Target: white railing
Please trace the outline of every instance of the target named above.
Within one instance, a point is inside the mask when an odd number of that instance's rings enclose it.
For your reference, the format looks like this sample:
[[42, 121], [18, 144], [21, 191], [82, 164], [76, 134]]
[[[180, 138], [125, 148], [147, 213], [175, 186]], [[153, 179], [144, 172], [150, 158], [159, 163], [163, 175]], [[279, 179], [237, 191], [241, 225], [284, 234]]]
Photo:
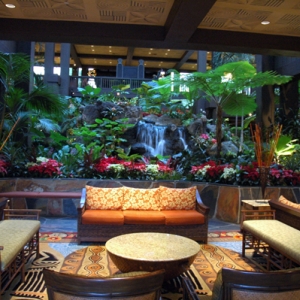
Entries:
[[70, 94], [74, 96], [75, 94], [76, 96], [80, 95], [78, 88], [83, 88], [87, 85], [89, 85], [96, 88], [97, 87], [101, 88], [101, 92], [107, 92], [111, 91], [114, 86], [125, 85], [129, 85], [130, 87], [129, 91], [137, 88], [140, 87], [143, 82], [151, 81], [152, 80], [147, 78], [141, 79], [124, 78], [108, 77], [103, 77], [75, 76], [70, 76]]

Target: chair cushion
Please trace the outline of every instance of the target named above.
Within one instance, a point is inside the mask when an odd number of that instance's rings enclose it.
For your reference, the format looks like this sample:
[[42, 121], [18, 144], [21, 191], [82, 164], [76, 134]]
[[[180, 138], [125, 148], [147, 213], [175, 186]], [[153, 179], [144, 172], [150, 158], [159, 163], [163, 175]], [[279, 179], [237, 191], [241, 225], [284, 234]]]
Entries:
[[200, 213], [195, 210], [162, 210], [161, 212], [165, 217], [165, 224], [168, 225], [189, 225], [200, 224], [204, 224], [205, 220], [204, 215]]
[[124, 199], [122, 209], [125, 210], [145, 210], [158, 211], [161, 209], [159, 193], [161, 191], [157, 188], [151, 189], [139, 189], [127, 187], [123, 187], [124, 191]]
[[191, 210], [195, 209], [196, 203], [196, 188], [198, 187], [194, 186], [189, 188], [170, 188], [162, 186], [159, 187], [160, 193], [160, 200], [162, 208], [162, 210]]
[[299, 299], [300, 295], [300, 290], [286, 291], [267, 292], [265, 291], [257, 291], [253, 290], [249, 291], [240, 289], [232, 289], [232, 300], [238, 300], [242, 299], [249, 300], [255, 299], [268, 300], [273, 300], [294, 299]]
[[121, 210], [122, 205], [123, 201], [123, 187], [115, 188], [103, 188], [88, 186], [87, 184], [86, 189], [86, 207], [87, 209], [91, 209], [100, 210], [100, 209], [107, 210]]
[[285, 198], [285, 197], [281, 195], [282, 196], [280, 196], [278, 201], [281, 203], [297, 209], [300, 209], [300, 204], [295, 203]]
[[127, 211], [123, 211], [124, 217], [124, 223], [127, 224], [145, 224], [149, 225], [156, 224], [156, 225], [161, 224], [165, 224], [165, 216], [159, 211], [143, 211], [129, 210], [125, 210]]
[[110, 210], [85, 210], [85, 211], [82, 216], [82, 224], [95, 224], [116, 225], [123, 225], [124, 223], [124, 218], [123, 214], [121, 210], [114, 210], [116, 211]]
[[0, 270], [5, 270], [6, 268], [17, 255], [21, 250], [34, 236], [34, 234], [38, 232], [40, 227], [40, 221], [36, 220], [22, 220], [18, 219], [14, 220], [6, 220], [0, 221], [0, 245], [3, 246], [3, 250], [0, 253], [1, 257], [1, 261]]

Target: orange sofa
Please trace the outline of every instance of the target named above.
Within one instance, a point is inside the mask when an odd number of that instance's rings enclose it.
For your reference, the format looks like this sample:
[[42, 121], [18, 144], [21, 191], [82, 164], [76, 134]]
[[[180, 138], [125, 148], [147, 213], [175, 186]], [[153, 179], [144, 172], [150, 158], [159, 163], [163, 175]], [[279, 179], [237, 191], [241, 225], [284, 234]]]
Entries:
[[181, 235], [203, 243], [207, 243], [208, 225], [208, 218], [209, 208], [203, 204], [196, 186], [184, 188], [172, 188], [160, 185], [154, 188], [135, 188], [126, 186], [105, 188], [88, 185], [82, 191], [82, 195], [80, 205], [78, 208], [78, 243], [85, 242], [102, 242], [106, 241], [112, 237], [128, 233], [143, 232], [157, 232]]

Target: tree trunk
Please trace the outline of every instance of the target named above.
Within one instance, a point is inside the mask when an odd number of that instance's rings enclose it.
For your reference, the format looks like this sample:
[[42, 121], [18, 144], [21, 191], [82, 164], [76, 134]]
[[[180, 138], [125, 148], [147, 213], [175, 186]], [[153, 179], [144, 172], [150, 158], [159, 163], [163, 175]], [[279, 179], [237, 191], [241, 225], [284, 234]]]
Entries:
[[221, 156], [222, 144], [221, 145], [222, 139], [222, 127], [223, 111], [221, 106], [219, 105], [217, 105], [217, 114], [216, 127], [216, 131], [217, 149], [217, 157], [219, 158]]

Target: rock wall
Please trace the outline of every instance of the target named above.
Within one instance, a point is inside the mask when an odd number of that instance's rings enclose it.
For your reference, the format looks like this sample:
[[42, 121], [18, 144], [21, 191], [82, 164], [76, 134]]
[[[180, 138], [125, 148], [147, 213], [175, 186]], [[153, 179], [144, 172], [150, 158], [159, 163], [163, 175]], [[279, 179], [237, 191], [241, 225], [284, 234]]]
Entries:
[[[154, 188], [160, 185], [175, 188], [183, 188], [196, 185], [201, 196], [203, 203], [210, 208], [210, 218], [216, 218], [222, 221], [233, 223], [240, 223], [241, 200], [250, 200], [261, 199], [261, 187], [246, 187], [183, 181], [149, 181], [127, 180], [102, 180], [80, 179], [64, 179], [12, 178], [4, 178], [0, 180], [0, 192], [17, 191], [25, 191], [48, 192], [54, 191], [67, 192], [80, 192], [85, 185], [92, 182], [93, 185], [101, 187], [115, 187], [121, 185], [138, 188]], [[42, 209], [41, 215], [48, 216], [76, 216], [80, 199], [48, 199], [44, 198], [34, 199], [21, 199], [10, 199], [11, 208], [21, 208]], [[282, 195], [294, 202], [300, 203], [300, 187], [268, 187], [266, 190], [266, 198], [276, 200]]]

